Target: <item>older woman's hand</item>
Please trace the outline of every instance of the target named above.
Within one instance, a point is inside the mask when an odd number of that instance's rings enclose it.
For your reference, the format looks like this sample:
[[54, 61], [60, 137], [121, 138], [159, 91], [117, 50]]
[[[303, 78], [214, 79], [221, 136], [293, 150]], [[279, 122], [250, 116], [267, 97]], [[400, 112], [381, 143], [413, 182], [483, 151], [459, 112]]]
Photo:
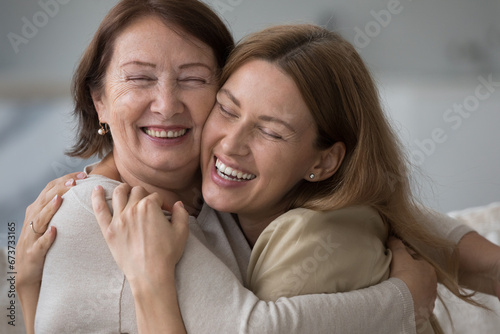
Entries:
[[50, 182], [43, 190], [38, 197], [35, 202], [28, 206], [23, 226], [19, 240], [16, 247], [16, 267], [17, 271], [16, 284], [16, 288], [21, 303], [28, 333], [31, 333], [37, 304], [45, 258], [47, 252], [54, 241], [56, 236], [56, 230], [54, 227], [47, 229], [49, 222], [62, 203], [62, 195], [67, 192], [70, 188], [76, 184], [76, 179], [85, 179], [87, 174], [79, 172], [66, 175]]
[[437, 294], [437, 276], [434, 268], [429, 263], [424, 260], [412, 257], [411, 250], [406, 248], [402, 241], [396, 238], [391, 237], [388, 242], [388, 248], [392, 251], [393, 257], [391, 264], [391, 270], [390, 277], [400, 278], [408, 287], [413, 298], [414, 305], [415, 319], [417, 326], [421, 323], [428, 320], [433, 311]]

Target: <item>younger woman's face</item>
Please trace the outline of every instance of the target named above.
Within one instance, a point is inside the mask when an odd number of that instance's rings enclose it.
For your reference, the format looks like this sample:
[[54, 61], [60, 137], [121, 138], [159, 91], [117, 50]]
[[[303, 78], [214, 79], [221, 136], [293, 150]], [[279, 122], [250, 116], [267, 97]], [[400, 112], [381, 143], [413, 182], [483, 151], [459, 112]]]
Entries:
[[264, 60], [252, 60], [239, 68], [227, 81], [217, 94], [216, 103], [207, 121], [203, 132], [202, 147], [203, 196], [208, 205], [219, 211], [236, 213], [252, 219], [269, 219], [282, 213], [287, 205], [285, 196], [300, 181], [308, 178], [312, 167], [317, 162], [320, 151], [314, 147], [316, 136], [316, 128], [313, 118], [294, 81], [276, 66]]

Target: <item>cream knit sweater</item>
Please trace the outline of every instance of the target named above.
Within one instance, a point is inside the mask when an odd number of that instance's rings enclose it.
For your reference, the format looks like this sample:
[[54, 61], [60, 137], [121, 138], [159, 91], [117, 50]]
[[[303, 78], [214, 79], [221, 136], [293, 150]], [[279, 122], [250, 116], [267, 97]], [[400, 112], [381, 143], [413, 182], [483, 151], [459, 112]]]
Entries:
[[[416, 333], [412, 297], [402, 280], [392, 278], [372, 287], [347, 293], [308, 295], [280, 299], [275, 302], [262, 301], [244, 286], [251, 250], [244, 237], [231, 215], [217, 212], [205, 205], [198, 218], [190, 220], [190, 233], [183, 256], [176, 269], [177, 287], [180, 307], [188, 333]], [[50, 223], [58, 228], [58, 235], [46, 258], [35, 323], [35, 333], [137, 333], [134, 305], [132, 294], [124, 276], [117, 266], [102, 236], [91, 206], [91, 191], [97, 184], [104, 187], [109, 202], [113, 189], [120, 183], [97, 175], [91, 175], [69, 191], [65, 196], [61, 207]], [[458, 241], [469, 229], [459, 225], [452, 219], [443, 215], [435, 215], [437, 230], [442, 236]]]

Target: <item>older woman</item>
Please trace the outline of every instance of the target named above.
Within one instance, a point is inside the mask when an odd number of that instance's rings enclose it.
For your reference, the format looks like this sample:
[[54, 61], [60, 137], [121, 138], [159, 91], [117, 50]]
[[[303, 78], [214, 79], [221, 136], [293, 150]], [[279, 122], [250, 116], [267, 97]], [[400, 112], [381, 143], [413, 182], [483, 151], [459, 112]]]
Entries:
[[[92, 169], [88, 169], [90, 176], [67, 194], [64, 203], [51, 225], [58, 227], [59, 237], [48, 255], [37, 314], [37, 325], [40, 331], [73, 332], [75, 328], [91, 332], [111, 330], [136, 332], [135, 312], [139, 320], [137, 326], [144, 331], [161, 331], [164, 324], [154, 328], [155, 323], [141, 320], [148, 314], [157, 319], [180, 325], [178, 312], [166, 319], [161, 308], [166, 301], [170, 311], [176, 302], [172, 273], [185, 237], [185, 228], [175, 222], [175, 217], [182, 218], [185, 213], [179, 205], [174, 205], [174, 224], [151, 224], [149, 231], [139, 224], [121, 226], [122, 230], [106, 234], [108, 242], [124, 245], [131, 253], [112, 250], [121, 270], [116, 265], [100, 233], [88, 202], [94, 186], [100, 184], [109, 196], [120, 180], [159, 194], [150, 196], [138, 206], [126, 205], [119, 188], [114, 205], [117, 212], [128, 206], [140, 217], [151, 214], [147, 220], [156, 222], [164, 215], [148, 208], [164, 205], [170, 207], [178, 200], [183, 200], [192, 214], [196, 214], [199, 191], [199, 174], [193, 158], [199, 151], [199, 114], [197, 97], [211, 105], [216, 97], [212, 80], [218, 72], [211, 65], [220, 64], [231, 44], [224, 29], [204, 26], [209, 24], [217, 26], [220, 21], [200, 7], [197, 1], [122, 1], [103, 23], [89, 50], [96, 57], [82, 63], [94, 77], [77, 76], [77, 85], [83, 93], [77, 96], [77, 101], [86, 100], [89, 108], [82, 121], [93, 119], [81, 134], [79, 144], [73, 153], [88, 156], [107, 143], [109, 149], [113, 137], [113, 153]], [[263, 331], [286, 332], [310, 331], [330, 333], [333, 328], [362, 332], [399, 332], [404, 327], [412, 328], [413, 306], [428, 305], [428, 295], [423, 302], [413, 276], [404, 270], [398, 273], [408, 286], [398, 279], [393, 279], [367, 290], [341, 295], [300, 296], [271, 303], [262, 302], [241, 285], [248, 261], [249, 247], [231, 216], [218, 213], [205, 206], [198, 216], [198, 222], [190, 221], [191, 233], [182, 259], [177, 266], [179, 304], [183, 314], [186, 327], [190, 332], [214, 332]], [[33, 211], [46, 203], [42, 200], [27, 213], [28, 221], [34, 220], [33, 225], [25, 224], [19, 254], [26, 257], [25, 268], [29, 269], [29, 258], [40, 259], [44, 254], [30, 254], [29, 247], [45, 249], [54, 238], [54, 227], [36, 241], [53, 209], [46, 210], [37, 218]], [[26, 300], [24, 290], [31, 296], [39, 285], [38, 266], [34, 265], [34, 272], [19, 270], [18, 282], [21, 298]], [[355, 322], [345, 322], [351, 308], [367, 312], [379, 310], [381, 304], [386, 312]], [[412, 263], [410, 273], [419, 273], [419, 267], [432, 273], [420, 260]], [[145, 196], [139, 187], [128, 197], [132, 203]], [[167, 12], [180, 15], [165, 16], [159, 13], [165, 4], [172, 5]], [[25, 313], [32, 316], [28, 305], [23, 301]], [[89, 127], [93, 127], [94, 136], [101, 139], [95, 142]], [[153, 248], [155, 253], [139, 251]], [[403, 323], [397, 323], [396, 319], [408, 319]], [[409, 290], [417, 297], [412, 301]], [[176, 57], [177, 51], [185, 57]], [[45, 194], [52, 194], [50, 187]]]
[[[191, 214], [198, 213], [201, 175], [199, 171], [200, 140], [203, 125], [214, 103], [219, 73], [233, 44], [232, 36], [218, 17], [200, 1], [142, 1], [124, 0], [117, 4], [103, 21], [86, 51], [74, 76], [75, 112], [80, 121], [78, 140], [69, 155], [81, 157], [107, 154], [103, 160], [86, 172], [91, 176], [74, 188], [53, 220], [53, 225], [59, 227], [60, 241], [55, 244], [45, 263], [43, 283], [38, 303], [40, 309], [36, 323], [37, 332], [73, 332], [73, 327], [85, 331], [96, 328], [103, 332], [114, 331], [119, 328], [128, 331], [127, 326], [135, 327], [133, 303], [126, 303], [127, 292], [138, 290], [131, 280], [125, 281], [123, 274], [113, 261], [104, 241], [91, 238], [100, 233], [90, 206], [90, 191], [97, 179], [111, 189], [123, 182], [157, 193], [165, 207], [170, 208], [178, 201], [182, 201]], [[188, 230], [180, 225], [178, 236], [165, 245], [184, 244]], [[24, 278], [20, 273], [19, 286], [21, 300]], [[33, 321], [28, 308], [28, 326], [32, 331]], [[36, 223], [30, 226], [35, 232], [44, 228]], [[172, 294], [171, 301], [176, 304], [176, 295]], [[106, 312], [99, 314], [101, 306]]]

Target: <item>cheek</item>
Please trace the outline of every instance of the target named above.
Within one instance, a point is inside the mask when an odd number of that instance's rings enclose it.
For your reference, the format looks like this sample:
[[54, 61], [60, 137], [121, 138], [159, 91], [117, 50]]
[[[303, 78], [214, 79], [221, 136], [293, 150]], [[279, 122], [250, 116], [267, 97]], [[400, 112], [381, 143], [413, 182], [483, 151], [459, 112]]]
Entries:
[[190, 97], [189, 100], [192, 101], [191, 105], [189, 109], [192, 110], [192, 117], [195, 123], [203, 125], [206, 122], [215, 103], [215, 95], [217, 93], [213, 90], [207, 91], [202, 94], [196, 94], [196, 96]]
[[146, 102], [147, 98], [146, 94], [136, 94], [133, 90], [127, 89], [129, 90], [122, 90], [119, 92], [113, 92], [112, 100], [110, 100], [106, 109], [109, 117], [116, 123], [121, 123], [134, 120], [140, 117], [144, 108], [142, 106], [148, 102]]
[[216, 131], [217, 127], [216, 117], [212, 114], [207, 119], [205, 124], [203, 128], [202, 137], [202, 144], [201, 146], [203, 151], [207, 151], [210, 150], [213, 145], [214, 144], [217, 133]]
[[[272, 147], [274, 146], [269, 144], [267, 145], [262, 145], [254, 150], [254, 154], [255, 159], [258, 166], [259, 170], [264, 172], [269, 183], [279, 184], [279, 187], [290, 187], [290, 189], [297, 183], [301, 181], [305, 172], [306, 161], [302, 155], [298, 151], [280, 147]], [[258, 155], [255, 152], [258, 152]]]
[[126, 132], [130, 129], [130, 124], [134, 122], [141, 117], [142, 113], [140, 111], [141, 109], [137, 107], [137, 104], [124, 104], [122, 105], [115, 105], [111, 111], [112, 123], [110, 126], [120, 129], [120, 132]]

